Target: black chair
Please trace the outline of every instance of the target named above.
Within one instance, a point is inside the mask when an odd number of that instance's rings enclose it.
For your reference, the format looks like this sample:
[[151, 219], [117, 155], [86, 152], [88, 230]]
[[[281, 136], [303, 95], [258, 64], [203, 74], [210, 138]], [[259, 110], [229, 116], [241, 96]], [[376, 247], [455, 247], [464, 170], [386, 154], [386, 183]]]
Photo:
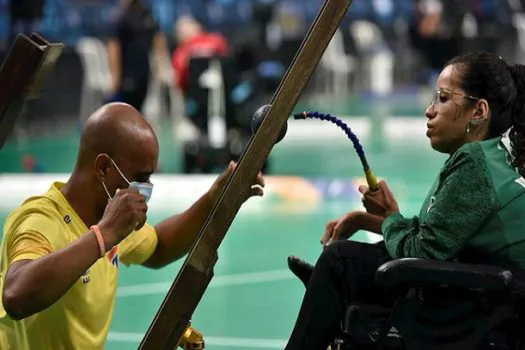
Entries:
[[341, 324], [341, 335], [331, 346], [331, 350], [384, 349], [429, 350], [486, 350], [510, 350], [525, 349], [525, 314], [524, 310], [525, 292], [525, 278], [522, 270], [500, 268], [495, 266], [434, 261], [422, 259], [406, 258], [387, 262], [378, 268], [375, 277], [378, 287], [390, 289], [399, 296], [396, 303], [390, 308], [378, 305], [367, 305], [356, 303], [347, 305], [346, 312]]
[[[187, 118], [205, 135], [208, 131], [208, 120], [209, 114], [218, 114], [224, 118], [228, 129], [237, 128], [241, 126], [237, 118], [235, 104], [231, 96], [231, 91], [239, 84], [237, 70], [231, 57], [217, 57], [193, 57], [189, 60], [188, 71], [188, 83], [184, 98]], [[203, 83], [207, 80], [203, 79], [206, 72], [212, 72], [220, 75], [220, 82], [221, 86], [215, 88], [213, 92], [209, 87]], [[220, 103], [220, 106], [215, 103], [210, 101], [210, 94], [218, 93], [220, 97], [218, 101], [213, 101]]]
[[[184, 97], [186, 114], [189, 121], [200, 131], [200, 136], [196, 139], [187, 141], [183, 146], [183, 173], [211, 173], [223, 170], [231, 160], [238, 160], [251, 136], [251, 115], [256, 109], [245, 115], [243, 108], [249, 98], [239, 98], [238, 93], [242, 85], [233, 57], [195, 57], [189, 61], [189, 74], [188, 87]], [[224, 144], [219, 145], [211, 143], [209, 125], [210, 117], [217, 117], [224, 125]], [[212, 71], [219, 76], [220, 86], [212, 88], [206, 86], [204, 76]], [[267, 162], [261, 170], [266, 173], [267, 167]]]

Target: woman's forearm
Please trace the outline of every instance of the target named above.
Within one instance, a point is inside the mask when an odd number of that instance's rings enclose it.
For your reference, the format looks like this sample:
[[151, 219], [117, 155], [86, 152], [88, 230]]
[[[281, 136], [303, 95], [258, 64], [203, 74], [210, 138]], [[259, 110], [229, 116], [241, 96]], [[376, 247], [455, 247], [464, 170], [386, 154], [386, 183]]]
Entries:
[[379, 216], [364, 212], [361, 218], [361, 229], [364, 230], [378, 234], [382, 234], [381, 230], [381, 226], [384, 220], [384, 218]]

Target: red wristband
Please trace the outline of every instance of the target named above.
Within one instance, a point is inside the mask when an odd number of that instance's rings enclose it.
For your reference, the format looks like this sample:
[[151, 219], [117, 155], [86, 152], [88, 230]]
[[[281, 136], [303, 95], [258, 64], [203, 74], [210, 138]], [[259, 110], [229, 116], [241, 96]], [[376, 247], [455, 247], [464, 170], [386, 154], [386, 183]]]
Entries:
[[105, 257], [104, 256], [106, 252], [104, 240], [99, 228], [97, 225], [92, 225], [90, 228], [95, 234], [99, 247], [101, 257]]

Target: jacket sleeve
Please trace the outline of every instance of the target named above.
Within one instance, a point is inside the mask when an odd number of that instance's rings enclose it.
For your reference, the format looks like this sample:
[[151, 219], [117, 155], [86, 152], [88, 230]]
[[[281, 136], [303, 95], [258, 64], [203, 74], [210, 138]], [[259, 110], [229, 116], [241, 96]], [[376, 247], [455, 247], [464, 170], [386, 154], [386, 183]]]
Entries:
[[471, 153], [461, 152], [452, 161], [442, 174], [441, 182], [435, 195], [435, 199], [424, 220], [408, 219], [397, 213], [386, 218], [382, 225], [382, 231], [387, 249], [393, 258], [413, 257], [440, 260], [447, 260], [453, 258], [468, 242], [478, 230], [495, 211], [498, 206], [497, 201], [485, 163], [476, 159]]

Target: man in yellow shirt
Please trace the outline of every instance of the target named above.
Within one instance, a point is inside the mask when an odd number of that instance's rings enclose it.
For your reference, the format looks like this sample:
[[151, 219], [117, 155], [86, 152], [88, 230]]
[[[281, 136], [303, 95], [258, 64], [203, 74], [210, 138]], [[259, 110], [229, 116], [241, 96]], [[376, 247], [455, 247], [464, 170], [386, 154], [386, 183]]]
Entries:
[[[34, 350], [91, 350], [102, 349], [107, 335], [114, 307], [119, 263], [138, 264], [155, 269], [173, 262], [186, 254], [215, 203], [226, 180], [235, 168], [235, 162], [231, 164], [206, 193], [184, 212], [164, 220], [153, 227], [146, 223], [147, 203], [152, 191], [150, 176], [157, 168], [158, 142], [153, 130], [138, 111], [126, 104], [116, 103], [103, 106], [90, 117], [86, 123], [81, 138], [77, 164], [67, 184], [55, 182], [45, 194], [29, 198], [6, 219], [0, 257], [0, 350]], [[260, 173], [247, 197], [262, 194], [263, 180]]]

